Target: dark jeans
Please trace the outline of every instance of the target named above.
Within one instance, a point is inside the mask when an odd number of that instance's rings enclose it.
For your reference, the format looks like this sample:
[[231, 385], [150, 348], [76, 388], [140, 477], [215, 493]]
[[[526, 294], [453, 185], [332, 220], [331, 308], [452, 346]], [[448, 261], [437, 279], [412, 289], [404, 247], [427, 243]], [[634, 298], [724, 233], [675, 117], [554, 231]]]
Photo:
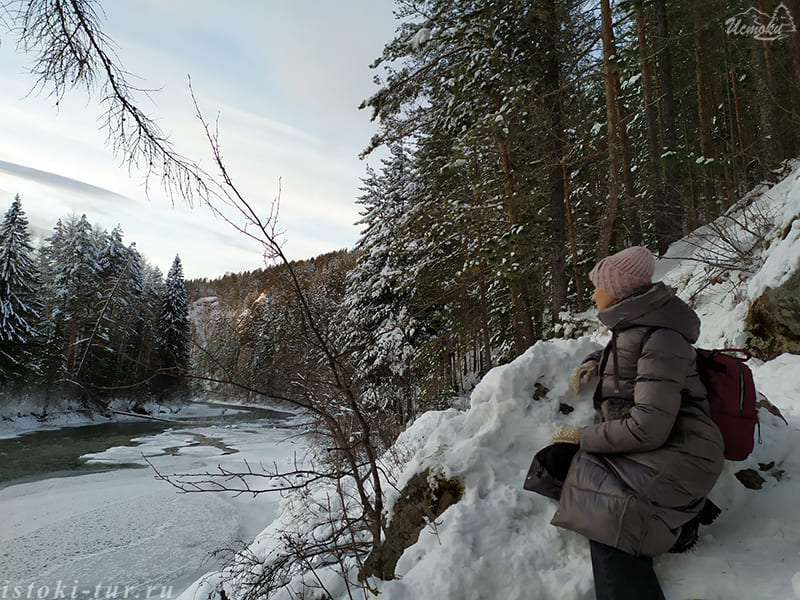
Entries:
[[663, 593], [654, 570], [652, 558], [634, 556], [590, 539], [590, 547], [595, 589], [596, 600], [665, 600]]

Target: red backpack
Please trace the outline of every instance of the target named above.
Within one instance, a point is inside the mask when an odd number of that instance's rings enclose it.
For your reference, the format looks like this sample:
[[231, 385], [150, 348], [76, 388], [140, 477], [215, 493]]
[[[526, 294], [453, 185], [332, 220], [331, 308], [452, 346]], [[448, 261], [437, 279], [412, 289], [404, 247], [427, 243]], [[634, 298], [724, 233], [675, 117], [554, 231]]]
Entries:
[[[711, 417], [721, 432], [724, 442], [724, 457], [737, 462], [746, 459], [754, 448], [754, 434], [758, 419], [756, 402], [757, 397], [751, 370], [745, 363], [752, 355], [745, 349], [720, 349], [708, 350], [697, 348], [697, 366], [700, 377], [706, 388]], [[741, 353], [745, 358], [736, 355]]]
[[[707, 349], [695, 348], [697, 357], [697, 367], [700, 378], [706, 388], [711, 417], [721, 433], [724, 441], [724, 455], [726, 459], [736, 461], [745, 460], [753, 450], [755, 429], [758, 424], [757, 397], [752, 372], [745, 362], [753, 356], [745, 349]], [[649, 337], [657, 328], [648, 329], [643, 338], [642, 348]]]

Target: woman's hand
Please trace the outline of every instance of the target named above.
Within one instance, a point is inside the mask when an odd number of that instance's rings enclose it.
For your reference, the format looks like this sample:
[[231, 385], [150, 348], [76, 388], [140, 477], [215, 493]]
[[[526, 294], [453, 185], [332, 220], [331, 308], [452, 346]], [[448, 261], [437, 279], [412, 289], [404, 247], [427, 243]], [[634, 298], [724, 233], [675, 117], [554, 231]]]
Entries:
[[569, 379], [569, 388], [574, 394], [579, 395], [581, 383], [588, 384], [592, 377], [597, 374], [599, 363], [595, 360], [589, 360], [574, 368]]

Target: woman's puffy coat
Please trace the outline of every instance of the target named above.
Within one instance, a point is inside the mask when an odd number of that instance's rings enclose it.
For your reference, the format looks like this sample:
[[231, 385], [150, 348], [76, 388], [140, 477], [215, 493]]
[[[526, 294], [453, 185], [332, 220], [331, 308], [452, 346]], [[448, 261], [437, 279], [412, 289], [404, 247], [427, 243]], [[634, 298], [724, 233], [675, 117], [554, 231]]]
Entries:
[[612, 330], [612, 339], [603, 352], [600, 364], [600, 378], [595, 394], [595, 406], [604, 417], [604, 422], [582, 428], [580, 449], [571, 465], [552, 524], [569, 529], [633, 555], [654, 556], [664, 553], [672, 547], [682, 526], [699, 512], [723, 467], [723, 442], [718, 429], [710, 418], [705, 389], [698, 376], [694, 350], [691, 345], [699, 335], [699, 319], [692, 309], [659, 282], [600, 311], [599, 318]]

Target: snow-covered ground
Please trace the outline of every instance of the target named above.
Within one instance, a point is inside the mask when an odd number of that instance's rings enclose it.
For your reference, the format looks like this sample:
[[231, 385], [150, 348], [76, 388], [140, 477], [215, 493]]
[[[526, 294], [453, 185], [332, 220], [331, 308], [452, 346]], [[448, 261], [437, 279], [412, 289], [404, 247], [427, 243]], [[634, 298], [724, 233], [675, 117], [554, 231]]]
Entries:
[[[593, 422], [589, 388], [576, 397], [567, 388], [570, 369], [608, 338], [598, 324], [590, 336], [540, 342], [511, 363], [491, 370], [473, 391], [469, 409], [425, 413], [400, 437], [396, 446], [412, 458], [398, 474], [398, 488], [424, 468], [462, 479], [465, 496], [438, 519], [437, 526], [423, 531], [417, 543], [406, 550], [396, 567], [397, 580], [376, 583], [382, 599], [391, 600], [447, 599], [451, 600], [524, 599], [590, 600], [594, 596], [587, 541], [579, 535], [550, 526], [555, 503], [521, 488], [532, 454], [549, 443], [552, 431], [561, 423], [580, 425]], [[800, 356], [786, 354], [764, 364], [751, 360], [758, 389], [780, 408], [789, 425], [766, 411], [760, 410], [760, 443], [746, 462], [728, 462], [711, 497], [724, 511], [712, 526], [701, 527], [699, 544], [689, 553], [657, 557], [655, 564], [668, 600], [800, 600], [800, 450]], [[749, 304], [768, 287], [781, 284], [800, 264], [800, 164], [795, 162], [780, 184], [756, 190], [739, 209], [737, 220], [749, 219], [749, 229], [761, 228], [767, 239], [746, 269], [716, 269], [707, 248], [717, 234], [709, 227], [674, 245], [657, 266], [657, 275], [695, 308], [702, 319], [701, 347], [741, 347], [746, 339], [744, 320]], [[286, 512], [258, 537], [250, 549], [265, 558], [279, 543], [273, 534], [288, 526], [292, 515]], [[347, 598], [346, 588], [337, 574], [316, 572], [334, 598]], [[761, 490], [746, 489], [734, 476], [741, 469], [753, 469], [765, 480]], [[748, 248], [756, 239], [723, 218], [718, 224], [732, 235], [734, 244]], [[210, 587], [193, 585], [182, 598], [205, 598]], [[562, 402], [576, 409], [567, 416], [558, 410]], [[269, 598], [296, 598], [284, 589]]]
[[[240, 470], [246, 468], [243, 461], [286, 464], [300, 447], [290, 432], [260, 420], [224, 426], [176, 426], [164, 432], [132, 440], [136, 445], [118, 446], [81, 457], [90, 464], [143, 466], [75, 476], [51, 478], [0, 488], [0, 597], [11, 598], [173, 598], [204, 573], [221, 567], [220, 559], [209, 558], [212, 552], [252, 539], [278, 512], [280, 498], [272, 494], [233, 497], [225, 494], [181, 494], [166, 482], [156, 480], [144, 457], [163, 473], [212, 471], [220, 466]], [[224, 410], [197, 405], [182, 412], [182, 416], [209, 416]]]

